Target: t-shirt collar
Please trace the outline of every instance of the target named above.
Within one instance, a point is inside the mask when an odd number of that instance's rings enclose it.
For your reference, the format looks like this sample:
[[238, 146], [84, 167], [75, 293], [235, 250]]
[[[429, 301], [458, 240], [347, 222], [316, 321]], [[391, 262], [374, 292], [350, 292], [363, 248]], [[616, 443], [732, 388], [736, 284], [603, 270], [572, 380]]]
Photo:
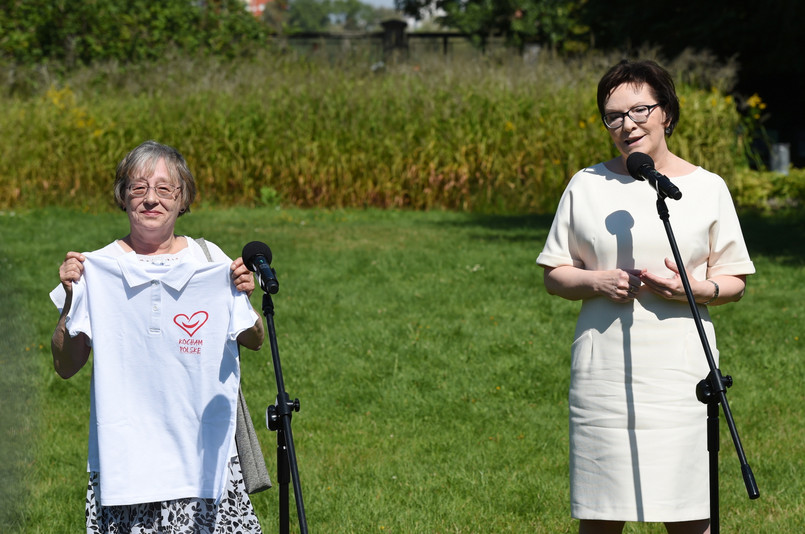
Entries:
[[132, 288], [158, 281], [171, 288], [178, 291], [182, 290], [187, 283], [197, 271], [201, 263], [190, 255], [185, 256], [179, 263], [168, 266], [164, 266], [141, 262], [133, 251], [118, 257], [118, 264], [126, 284]]

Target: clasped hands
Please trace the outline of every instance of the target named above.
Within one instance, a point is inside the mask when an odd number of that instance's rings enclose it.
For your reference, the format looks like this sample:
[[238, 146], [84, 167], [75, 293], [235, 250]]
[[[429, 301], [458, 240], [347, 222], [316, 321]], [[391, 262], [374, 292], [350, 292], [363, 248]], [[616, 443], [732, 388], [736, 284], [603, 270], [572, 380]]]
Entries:
[[[670, 300], [685, 301], [687, 298], [677, 264], [671, 258], [665, 258], [665, 266], [675, 274], [669, 278], [659, 276], [644, 269], [617, 269], [606, 272], [604, 286], [610, 289], [604, 293], [612, 300], [618, 302], [628, 302], [636, 298], [643, 288], [663, 298]], [[692, 289], [694, 284], [702, 283], [693, 279], [690, 273], [686, 271]]]

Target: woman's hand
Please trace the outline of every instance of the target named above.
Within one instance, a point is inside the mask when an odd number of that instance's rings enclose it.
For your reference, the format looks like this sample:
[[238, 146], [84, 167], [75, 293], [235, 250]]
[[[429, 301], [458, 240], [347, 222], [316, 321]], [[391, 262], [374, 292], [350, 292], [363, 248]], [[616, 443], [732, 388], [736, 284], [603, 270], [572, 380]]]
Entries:
[[238, 257], [231, 265], [231, 276], [233, 283], [238, 290], [245, 293], [250, 297], [255, 288], [255, 285], [253, 273], [245, 266], [242, 257]]
[[77, 252], [71, 251], [67, 253], [64, 261], [59, 268], [59, 276], [63, 287], [68, 295], [72, 295], [72, 283], [78, 281], [83, 273], [83, 262], [85, 259], [85, 255]]
[[[708, 280], [694, 280], [686, 269], [687, 276], [694, 299], [698, 304], [706, 303], [710, 305], [719, 305], [740, 300], [744, 295], [746, 284], [746, 275], [720, 275]], [[672, 259], [666, 258], [665, 265], [675, 274], [670, 278], [665, 278], [646, 272], [640, 277], [644, 284], [650, 291], [662, 297], [670, 300], [687, 301], [686, 295], [678, 267]], [[719, 288], [718, 296], [714, 300], [716, 283]]]
[[[679, 271], [675, 262], [669, 258], [665, 258], [665, 266], [675, 274], [671, 278], [665, 278], [646, 271], [641, 277], [641, 280], [650, 291], [668, 300], [687, 301], [687, 298]], [[687, 277], [694, 295], [697, 301], [702, 302], [706, 301], [713, 296], [714, 289], [714, 285], [706, 281], [698, 281], [692, 278], [691, 274], [686, 270]]]
[[617, 269], [600, 272], [597, 283], [599, 293], [613, 301], [624, 303], [632, 301], [638, 296], [641, 286], [641, 278], [643, 271], [636, 269]]
[[66, 320], [72, 304], [72, 284], [80, 279], [83, 273], [85, 256], [80, 253], [71, 251], [66, 254], [65, 259], [59, 269], [59, 277], [66, 294], [62, 311], [51, 341], [51, 346], [54, 368], [61, 377], [66, 379], [72, 376], [85, 365], [88, 360], [90, 351], [90, 343], [86, 334], [80, 333], [74, 337], [70, 337], [66, 324]]
[[[255, 288], [254, 274], [244, 265], [242, 257], [238, 257], [231, 265], [231, 275], [233, 283], [238, 290], [244, 292], [250, 297]], [[237, 339], [239, 344], [245, 347], [256, 351], [260, 349], [264, 340], [265, 334], [262, 318], [258, 318], [254, 325], [240, 333]]]
[[590, 271], [568, 265], [551, 268], [545, 268], [544, 277], [545, 287], [550, 294], [557, 295], [570, 300], [579, 300], [602, 296], [615, 302], [624, 303], [634, 300], [640, 292], [642, 271], [638, 269], [616, 269], [604, 271]]

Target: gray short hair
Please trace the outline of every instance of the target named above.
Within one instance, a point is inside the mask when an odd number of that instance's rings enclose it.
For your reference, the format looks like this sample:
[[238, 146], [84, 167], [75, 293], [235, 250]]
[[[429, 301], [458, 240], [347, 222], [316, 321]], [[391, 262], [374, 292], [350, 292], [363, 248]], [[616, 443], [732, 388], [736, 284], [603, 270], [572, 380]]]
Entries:
[[183, 156], [175, 148], [149, 140], [140, 145], [127, 154], [117, 166], [114, 187], [114, 195], [116, 203], [121, 209], [126, 210], [126, 191], [131, 177], [150, 176], [160, 160], [164, 161], [171, 179], [180, 185], [182, 208], [179, 215], [190, 212], [190, 205], [196, 197], [196, 187], [194, 178]]

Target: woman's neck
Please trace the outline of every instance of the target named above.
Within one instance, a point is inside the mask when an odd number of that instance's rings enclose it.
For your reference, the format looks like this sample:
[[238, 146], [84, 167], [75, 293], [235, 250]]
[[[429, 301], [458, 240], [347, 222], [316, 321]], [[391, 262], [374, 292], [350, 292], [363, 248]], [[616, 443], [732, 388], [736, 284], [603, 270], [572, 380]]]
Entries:
[[[667, 150], [664, 150], [649, 156], [651, 156], [656, 170], [661, 173], [670, 176], [678, 176], [690, 173], [696, 167]], [[625, 175], [629, 175], [626, 163], [628, 157], [621, 155], [605, 163], [605, 164], [611, 171]]]
[[157, 236], [132, 232], [121, 240], [125, 246], [138, 254], [145, 255], [150, 255], [171, 254], [176, 253], [186, 246], [184, 240], [173, 233], [165, 236], [161, 235]]

